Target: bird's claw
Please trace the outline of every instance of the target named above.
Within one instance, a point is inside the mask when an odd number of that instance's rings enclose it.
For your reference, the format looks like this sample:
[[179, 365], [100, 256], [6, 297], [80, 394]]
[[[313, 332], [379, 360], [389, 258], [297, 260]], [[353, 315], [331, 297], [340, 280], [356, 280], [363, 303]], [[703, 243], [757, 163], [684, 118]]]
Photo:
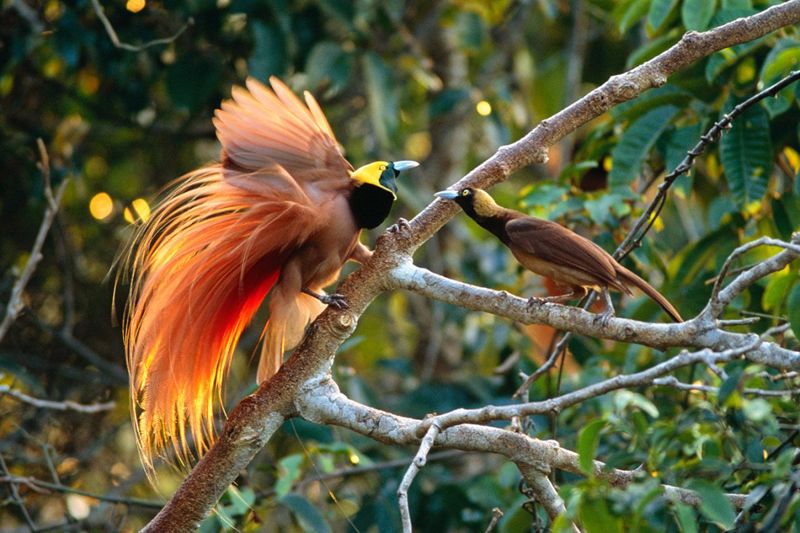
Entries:
[[611, 318], [615, 317], [615, 312], [606, 311], [597, 315], [595, 320], [599, 320], [600, 323], [603, 328], [607, 327], [609, 323]]
[[527, 303], [527, 307], [530, 309], [538, 307], [547, 302], [548, 301], [544, 298], [539, 297], [535, 296], [532, 296], [528, 298]]
[[390, 233], [399, 233], [404, 232], [410, 230], [410, 226], [409, 222], [405, 219], [401, 217], [397, 221], [396, 223], [388, 227], [387, 230]]
[[327, 305], [331, 306], [338, 310], [344, 310], [350, 308], [346, 300], [345, 296], [337, 293], [335, 294], [326, 294], [321, 297], [320, 301]]

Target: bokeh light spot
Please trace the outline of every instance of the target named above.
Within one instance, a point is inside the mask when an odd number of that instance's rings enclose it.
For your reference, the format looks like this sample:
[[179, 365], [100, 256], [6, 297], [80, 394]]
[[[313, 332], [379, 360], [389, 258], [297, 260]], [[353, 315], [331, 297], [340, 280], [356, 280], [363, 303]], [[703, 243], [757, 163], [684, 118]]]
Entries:
[[113, 212], [113, 201], [109, 194], [101, 192], [94, 195], [89, 202], [89, 209], [92, 216], [98, 220], [102, 220], [108, 217]]

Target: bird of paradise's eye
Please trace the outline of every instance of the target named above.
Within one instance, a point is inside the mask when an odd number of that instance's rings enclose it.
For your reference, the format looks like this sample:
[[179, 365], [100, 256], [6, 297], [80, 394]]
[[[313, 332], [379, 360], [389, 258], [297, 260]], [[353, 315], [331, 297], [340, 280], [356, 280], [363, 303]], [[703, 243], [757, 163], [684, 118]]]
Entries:
[[469, 191], [468, 189], [464, 189], [463, 191], [462, 189], [461, 195], [466, 197], [467, 196], [469, 195]]

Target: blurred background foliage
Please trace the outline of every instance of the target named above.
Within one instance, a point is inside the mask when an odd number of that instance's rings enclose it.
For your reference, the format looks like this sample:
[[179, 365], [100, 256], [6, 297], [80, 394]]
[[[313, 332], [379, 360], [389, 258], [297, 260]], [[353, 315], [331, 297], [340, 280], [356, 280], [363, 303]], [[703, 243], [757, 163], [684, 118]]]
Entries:
[[[216, 105], [247, 77], [279, 76], [294, 88], [314, 91], [354, 165], [375, 159], [417, 159], [422, 168], [402, 178], [400, 201], [391, 218], [411, 217], [443, 189], [494, 152], [610, 77], [663, 51], [688, 30], [704, 30], [779, 2], [744, 0], [463, 0], [420, 2], [361, 0], [207, 0], [102, 2], [109, 21], [128, 50], [114, 46], [91, 0], [6, 0], [0, 12], [0, 217], [0, 301], [4, 303], [35, 238], [45, 205], [35, 139], [46, 140], [56, 181], [71, 181], [39, 267], [25, 294], [26, 309], [0, 345], [0, 381], [37, 397], [88, 403], [115, 400], [118, 408], [102, 414], [48, 411], [0, 396], [0, 451], [11, 472], [122, 500], [116, 504], [69, 492], [41, 493], [20, 485], [18, 501], [4, 483], [0, 530], [26, 530], [20, 499], [36, 526], [67, 530], [131, 530], [144, 524], [156, 511], [129, 499], [159, 500], [141, 472], [130, 425], [121, 333], [110, 316], [112, 289], [107, 277], [118, 250], [170, 180], [218, 156], [211, 118]], [[665, 387], [616, 392], [531, 422], [530, 433], [623, 468], [642, 468], [641, 480], [626, 490], [611, 489], [600, 480], [556, 473], [571, 518], [580, 518], [588, 531], [718, 531], [732, 525], [734, 514], [722, 491], [756, 493], [747, 519], [769, 530], [800, 530], [794, 448], [798, 443], [796, 397], [747, 395], [742, 388], [793, 389], [798, 379], [734, 362], [724, 380], [700, 367], [678, 372], [680, 380], [720, 386], [719, 394], [689, 393]], [[525, 169], [493, 191], [500, 203], [564, 223], [612, 250], [653, 195], [661, 174], [672, 169], [723, 112], [798, 66], [800, 47], [797, 28], [790, 28], [720, 52], [669, 79], [669, 83], [613, 110], [551, 149], [548, 164]], [[711, 290], [708, 284], [734, 246], [763, 234], [788, 239], [800, 221], [798, 86], [749, 110], [673, 187], [665, 211], [627, 263], [658, 287], [688, 317], [701, 310]], [[554, 332], [539, 326], [524, 327], [403, 293], [388, 293], [376, 300], [338, 356], [334, 374], [346, 395], [370, 405], [409, 416], [510, 401], [521, 371], [530, 372], [544, 359]], [[260, 454], [203, 525], [202, 531], [394, 531], [400, 526], [395, 491], [413, 450], [381, 444], [344, 430], [294, 420]], [[410, 497], [414, 525], [421, 531], [484, 531], [496, 506], [505, 513], [496, 530], [510, 533], [547, 527], [546, 514], [528, 499], [515, 466], [495, 456], [441, 452], [417, 478]], [[546, 295], [556, 289], [523, 272], [494, 239], [460, 215], [418, 252], [416, 263], [458, 279], [527, 295]], [[575, 337], [562, 370], [536, 383], [529, 395], [537, 400], [651, 365], [669, 355], [637, 346]], [[796, 265], [758, 283], [734, 302], [729, 317], [761, 316], [749, 329], [759, 332], [789, 322], [776, 339], [794, 349], [800, 325], [800, 287]], [[253, 351], [264, 315], [244, 338], [227, 387], [228, 409], [254, 388]], [[693, 488], [704, 495], [704, 506], [694, 509], [664, 499], [658, 482]], [[643, 320], [667, 320], [653, 303], [638, 296], [619, 302], [619, 314]], [[160, 494], [171, 495], [182, 476], [165, 468], [160, 477]], [[758, 248], [740, 263], [751, 264], [772, 252]]]

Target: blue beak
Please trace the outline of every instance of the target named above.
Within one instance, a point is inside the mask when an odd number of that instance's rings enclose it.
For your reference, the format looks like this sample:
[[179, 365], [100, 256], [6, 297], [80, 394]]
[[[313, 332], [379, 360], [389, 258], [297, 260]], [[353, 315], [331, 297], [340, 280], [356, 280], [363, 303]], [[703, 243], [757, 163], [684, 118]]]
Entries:
[[411, 169], [419, 166], [419, 163], [415, 161], [405, 160], [393, 162], [394, 169], [398, 172]]
[[457, 191], [445, 190], [444, 191], [440, 191], [435, 193], [434, 196], [445, 199], [449, 200], [453, 200], [457, 198], [459, 195]]

